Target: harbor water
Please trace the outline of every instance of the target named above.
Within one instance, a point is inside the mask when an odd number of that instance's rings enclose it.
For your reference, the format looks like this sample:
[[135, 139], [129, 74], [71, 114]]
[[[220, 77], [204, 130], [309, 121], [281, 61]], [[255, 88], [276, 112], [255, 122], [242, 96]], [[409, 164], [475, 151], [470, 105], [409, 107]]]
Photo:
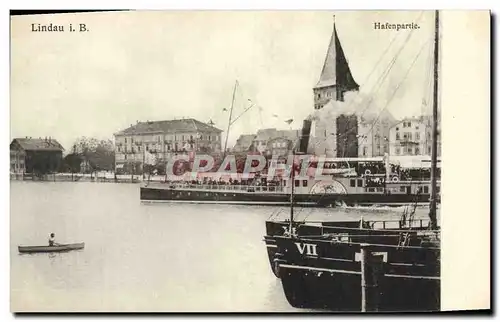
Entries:
[[[139, 200], [139, 185], [83, 182], [32, 182], [12, 181], [11, 186], [11, 310], [17, 312], [33, 311], [150, 312], [279, 312], [303, 311], [291, 307], [285, 299], [280, 282], [271, 272], [264, 242], [265, 220], [274, 214], [285, 218], [288, 211], [285, 207], [269, 207], [204, 204], [142, 204]], [[399, 219], [404, 207], [384, 208], [317, 208], [297, 209], [295, 215], [297, 219], [324, 220], [357, 220], [362, 216], [366, 219]], [[55, 232], [57, 242], [85, 242], [85, 250], [56, 254], [20, 255], [17, 249], [17, 245], [45, 245], [50, 232]], [[418, 208], [417, 217], [426, 218], [427, 208]]]

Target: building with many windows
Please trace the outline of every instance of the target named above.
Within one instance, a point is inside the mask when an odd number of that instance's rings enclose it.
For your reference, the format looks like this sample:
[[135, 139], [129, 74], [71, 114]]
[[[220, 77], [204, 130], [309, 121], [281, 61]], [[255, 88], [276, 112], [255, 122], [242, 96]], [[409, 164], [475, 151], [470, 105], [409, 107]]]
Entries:
[[115, 165], [117, 170], [122, 169], [122, 171], [134, 173], [140, 171], [144, 163], [164, 163], [175, 155], [182, 154], [207, 153], [221, 153], [221, 130], [213, 126], [191, 118], [161, 121], [154, 121], [140, 122], [114, 134], [115, 140]]
[[299, 130], [279, 130], [275, 128], [259, 129], [253, 141], [252, 146], [252, 152], [257, 152], [268, 157], [278, 156], [286, 156], [291, 152], [294, 145], [298, 143], [300, 132]]
[[[431, 155], [432, 142], [431, 137], [432, 133], [431, 118], [427, 116], [421, 117], [405, 118], [394, 125], [390, 130], [390, 155], [397, 156], [420, 155]], [[438, 148], [437, 155], [441, 156], [441, 144], [439, 132], [439, 126], [438, 129]]]
[[371, 157], [384, 156], [385, 154], [390, 152], [390, 129], [396, 121], [395, 120], [391, 113], [384, 109], [376, 116], [378, 117], [370, 116], [358, 117], [358, 157]]

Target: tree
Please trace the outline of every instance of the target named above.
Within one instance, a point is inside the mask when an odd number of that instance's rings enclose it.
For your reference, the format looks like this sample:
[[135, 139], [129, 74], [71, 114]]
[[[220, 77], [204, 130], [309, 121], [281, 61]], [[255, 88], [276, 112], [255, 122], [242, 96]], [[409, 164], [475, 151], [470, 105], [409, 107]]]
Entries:
[[79, 157], [85, 166], [84, 172], [92, 172], [104, 170], [108, 171], [110, 170], [114, 170], [115, 153], [114, 152], [114, 143], [110, 140], [100, 140], [93, 138], [81, 137], [76, 140], [73, 153]]

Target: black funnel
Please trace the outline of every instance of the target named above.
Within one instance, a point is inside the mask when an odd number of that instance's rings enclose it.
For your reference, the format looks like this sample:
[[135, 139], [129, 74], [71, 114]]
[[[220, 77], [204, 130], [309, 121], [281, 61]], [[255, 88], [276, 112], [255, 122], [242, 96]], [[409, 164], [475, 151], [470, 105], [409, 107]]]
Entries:
[[299, 152], [306, 154], [307, 152], [310, 136], [312, 121], [306, 119], [303, 122], [302, 132], [300, 137]]

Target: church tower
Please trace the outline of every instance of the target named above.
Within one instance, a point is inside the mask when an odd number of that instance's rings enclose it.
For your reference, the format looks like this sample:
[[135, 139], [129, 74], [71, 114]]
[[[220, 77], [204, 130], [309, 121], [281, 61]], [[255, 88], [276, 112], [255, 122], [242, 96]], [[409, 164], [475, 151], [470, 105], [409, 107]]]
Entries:
[[344, 96], [347, 91], [358, 91], [359, 86], [355, 81], [352, 75], [346, 58], [338, 36], [334, 21], [333, 30], [326, 56], [319, 80], [313, 89], [314, 97], [314, 109], [320, 109], [332, 99], [338, 101], [344, 101]]

